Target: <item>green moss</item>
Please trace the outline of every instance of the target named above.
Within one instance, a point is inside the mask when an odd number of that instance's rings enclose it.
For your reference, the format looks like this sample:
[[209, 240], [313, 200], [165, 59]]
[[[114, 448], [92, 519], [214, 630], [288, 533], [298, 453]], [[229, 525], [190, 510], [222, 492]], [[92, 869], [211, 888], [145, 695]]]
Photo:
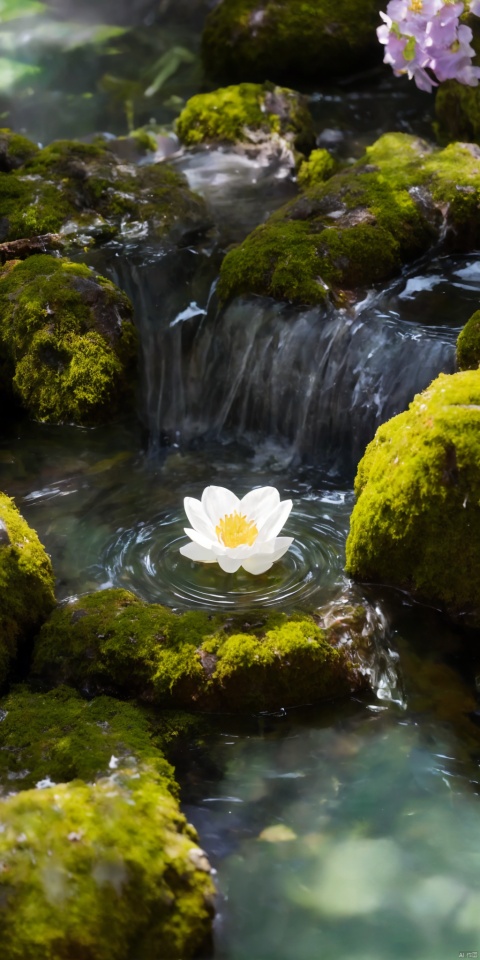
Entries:
[[153, 769], [134, 765], [90, 786], [79, 781], [43, 790], [27, 790], [0, 803], [0, 927], [4, 960], [54, 960], [77, 957], [86, 960], [153, 960], [160, 955], [175, 960], [187, 960], [196, 954], [211, 929], [213, 887], [208, 862], [193, 840], [194, 833], [180, 813], [177, 803]]
[[460, 333], [457, 340], [456, 351], [457, 365], [460, 370], [477, 369], [480, 365], [480, 311], [476, 311], [468, 321]]
[[54, 605], [54, 578], [50, 561], [34, 530], [24, 520], [9, 497], [0, 493], [0, 689], [5, 685], [11, 662], [15, 657], [20, 643], [30, 637], [48, 615]]
[[[50, 779], [54, 784], [79, 779], [91, 782], [109, 774], [110, 757], [115, 756], [117, 765], [122, 767], [132, 756], [153, 768], [176, 797], [178, 791], [173, 776], [173, 770], [152, 741], [149, 715], [141, 708], [103, 696], [86, 702], [74, 691], [66, 687], [60, 687], [48, 693], [36, 693], [25, 687], [18, 687], [0, 702], [0, 710], [7, 713], [0, 723], [0, 785], [5, 790], [33, 788], [38, 782]], [[168, 722], [166, 728], [166, 740], [174, 742], [178, 732], [178, 726]]]
[[318, 149], [312, 151], [308, 159], [301, 164], [297, 177], [299, 186], [303, 189], [316, 185], [325, 181], [335, 174], [338, 168], [338, 163], [332, 155], [325, 149]]
[[268, 139], [276, 135], [301, 150], [313, 145], [314, 140], [312, 120], [304, 98], [294, 91], [267, 84], [243, 84], [220, 89], [210, 93], [197, 95], [189, 100], [177, 121], [176, 129], [179, 137], [188, 147], [203, 143], [221, 142], [236, 143], [252, 143], [258, 146], [259, 138]]
[[480, 188], [480, 165], [476, 147], [454, 143], [442, 151], [433, 151], [422, 140], [403, 134], [386, 134], [366, 150], [365, 156], [355, 164], [331, 177], [324, 183], [315, 183], [275, 213], [224, 259], [217, 290], [222, 302], [238, 294], [252, 293], [307, 303], [321, 303], [327, 297], [342, 301], [345, 291], [387, 280], [409, 262], [443, 239], [450, 249], [470, 249], [480, 242], [480, 224], [477, 214], [477, 199]]
[[277, 82], [295, 77], [310, 80], [329, 79], [371, 64], [380, 58], [375, 31], [378, 24], [379, 3], [373, 0], [264, 0], [222, 0], [207, 17], [202, 42], [203, 63], [207, 74], [222, 81], [237, 82], [244, 80], [262, 82], [267, 78]]
[[381, 426], [359, 466], [355, 486], [357, 501], [352, 516], [347, 548], [347, 572], [357, 579], [390, 583], [413, 592], [430, 602], [440, 604], [456, 615], [468, 613], [475, 624], [480, 625], [480, 401], [480, 374], [476, 371], [467, 371], [448, 376], [442, 375], [423, 393], [416, 397], [408, 410]]
[[8, 172], [22, 165], [37, 154], [39, 149], [38, 146], [28, 139], [3, 127], [0, 131], [0, 170], [3, 172]]
[[125, 398], [133, 395], [137, 345], [136, 333], [131, 320], [131, 306], [127, 297], [109, 281], [93, 273], [86, 266], [39, 254], [22, 262], [10, 261], [0, 272], [0, 344], [10, 363], [14, 387], [24, 406], [36, 419], [57, 422], [91, 423], [113, 415]]
[[135, 695], [141, 700], [164, 707], [179, 706], [204, 710], [229, 709], [236, 710], [265, 709], [347, 694], [365, 682], [351, 666], [345, 654], [333, 647], [324, 633], [308, 615], [289, 618], [285, 615], [257, 615], [254, 629], [242, 619], [191, 612], [179, 616], [158, 605], [148, 605], [123, 590], [106, 590], [84, 597], [75, 603], [58, 608], [40, 632], [35, 649], [33, 671], [50, 683], [65, 682], [90, 693], [108, 692], [123, 695]]

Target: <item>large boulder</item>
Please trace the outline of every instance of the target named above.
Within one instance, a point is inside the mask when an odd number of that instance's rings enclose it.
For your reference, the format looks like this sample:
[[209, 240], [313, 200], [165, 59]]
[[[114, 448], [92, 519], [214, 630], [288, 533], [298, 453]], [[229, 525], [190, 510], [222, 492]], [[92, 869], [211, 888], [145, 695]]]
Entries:
[[231, 86], [208, 93], [196, 95], [189, 100], [177, 121], [176, 128], [180, 140], [188, 146], [219, 144], [235, 145], [249, 152], [263, 150], [266, 144], [271, 149], [308, 152], [314, 145], [313, 125], [306, 99], [294, 91], [267, 83], [262, 84], [243, 83], [237, 86]]
[[368, 148], [365, 157], [325, 181], [324, 165], [319, 162], [317, 178], [314, 163], [308, 167], [307, 189], [272, 215], [265, 223], [257, 227], [240, 246], [228, 253], [223, 262], [217, 291], [222, 302], [240, 294], [255, 294], [310, 304], [322, 303], [329, 299], [339, 303], [350, 302], [361, 289], [394, 276], [403, 266], [442, 240], [445, 249], [470, 250], [480, 242], [480, 222], [477, 209], [480, 186], [480, 149], [472, 144], [452, 144], [441, 151], [412, 136], [398, 133], [385, 135]]
[[4, 686], [12, 664], [22, 643], [30, 638], [54, 607], [54, 578], [51, 563], [36, 533], [26, 522], [8, 496], [0, 493], [0, 689]]
[[221, 0], [207, 17], [202, 42], [203, 63], [208, 75], [223, 82], [255, 81], [262, 82], [268, 79], [276, 82], [297, 80], [317, 81], [351, 73], [381, 60], [381, 50], [376, 35], [376, 27], [380, 24], [379, 11], [384, 5], [376, 0], [265, 0]]
[[313, 618], [305, 614], [289, 617], [284, 614], [255, 614], [254, 623], [245, 616], [211, 616], [198, 610], [178, 615], [157, 604], [146, 604], [127, 591], [111, 589], [84, 596], [74, 603], [59, 607], [40, 631], [34, 651], [33, 674], [51, 684], [67, 683], [90, 694], [107, 693], [122, 696], [136, 696], [139, 700], [166, 708], [175, 706], [200, 710], [258, 711], [348, 695], [369, 685], [348, 645], [340, 643], [333, 628], [323, 630]]
[[[0, 242], [60, 232], [65, 242], [81, 244], [121, 237], [136, 238], [146, 236], [177, 241], [207, 229], [210, 222], [203, 199], [190, 191], [185, 177], [165, 163], [137, 164], [124, 162], [102, 142], [90, 144], [73, 141], [57, 141], [41, 150], [33, 150], [30, 156], [24, 151], [25, 160], [20, 166], [15, 160], [22, 157], [17, 151], [13, 164], [7, 160], [13, 151], [11, 147], [3, 166], [8, 172], [0, 172]], [[2, 142], [0, 138], [0, 162], [2, 153]]]
[[390, 584], [413, 593], [421, 599], [443, 607], [452, 615], [478, 627], [480, 620], [480, 373], [476, 370], [439, 376], [426, 391], [416, 396], [409, 409], [381, 426], [359, 465], [355, 486], [357, 500], [352, 515], [346, 555], [346, 571], [357, 580]]
[[137, 337], [132, 321], [132, 310], [129, 298], [111, 282], [82, 265], [45, 255], [35, 255], [24, 261], [9, 261], [0, 271], [0, 352], [13, 380], [13, 387], [23, 406], [35, 419], [54, 422], [94, 423], [114, 416], [123, 402], [134, 397], [136, 381]]

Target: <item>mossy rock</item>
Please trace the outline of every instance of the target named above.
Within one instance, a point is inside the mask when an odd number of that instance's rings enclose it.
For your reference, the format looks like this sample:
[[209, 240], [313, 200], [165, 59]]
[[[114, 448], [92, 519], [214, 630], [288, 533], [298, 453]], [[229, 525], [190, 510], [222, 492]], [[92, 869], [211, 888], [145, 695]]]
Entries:
[[189, 612], [178, 616], [160, 605], [144, 603], [127, 591], [112, 589], [85, 596], [74, 603], [58, 607], [40, 631], [34, 651], [33, 674], [50, 684], [67, 683], [90, 694], [106, 693], [137, 698], [164, 708], [176, 706], [204, 710], [256, 711], [348, 695], [366, 685], [365, 679], [343, 648], [329, 642], [329, 631], [320, 629], [314, 619], [307, 615], [255, 614], [253, 625], [244, 617], [211, 616], [202, 612]]
[[315, 81], [351, 73], [382, 59], [376, 34], [382, 4], [375, 0], [265, 0], [222, 0], [207, 17], [202, 40], [202, 54], [205, 71], [209, 76], [222, 82], [263, 81], [267, 79], [277, 82], [296, 79]]
[[323, 168], [319, 171], [320, 183], [314, 182], [314, 166], [309, 169], [310, 186], [298, 197], [275, 212], [266, 223], [256, 228], [239, 247], [229, 252], [223, 262], [217, 291], [221, 301], [243, 294], [255, 294], [313, 305], [331, 299], [338, 303], [350, 302], [355, 293], [395, 275], [406, 264], [443, 240], [445, 250], [470, 250], [480, 243], [480, 222], [477, 211], [480, 182], [480, 150], [472, 144], [452, 144], [441, 151], [414, 137], [400, 133], [383, 135], [359, 161], [323, 182]]
[[480, 93], [478, 87], [470, 87], [453, 80], [449, 80], [441, 84], [438, 89], [435, 100], [436, 128], [438, 138], [442, 142], [453, 140], [457, 140], [480, 143]]
[[415, 397], [408, 410], [381, 426], [359, 465], [355, 486], [357, 501], [352, 514], [347, 547], [346, 569], [349, 575], [359, 580], [392, 584], [444, 609], [478, 627], [480, 621], [480, 372], [466, 371], [450, 375], [440, 375], [427, 390]]
[[480, 365], [480, 311], [476, 311], [467, 322], [458, 337], [456, 347], [456, 355], [458, 370], [478, 369]]
[[[43, 782], [63, 783], [78, 779], [91, 783], [109, 774], [114, 756], [113, 767], [121, 767], [131, 762], [133, 756], [137, 762], [147, 763], [164, 780], [166, 788], [177, 797], [178, 789], [174, 779], [174, 771], [161, 752], [162, 740], [162, 718], [155, 718], [156, 734], [152, 735], [152, 719], [144, 708], [103, 696], [86, 702], [76, 691], [62, 686], [49, 692], [35, 692], [25, 686], [15, 688], [0, 701], [0, 781], [0, 792], [29, 789]], [[173, 723], [167, 721], [167, 740], [170, 744], [178, 735], [179, 718]]]
[[284, 144], [301, 152], [306, 152], [314, 146], [313, 122], [305, 98], [294, 91], [267, 83], [263, 85], [245, 83], [223, 88], [210, 93], [196, 95], [189, 100], [177, 121], [176, 128], [180, 140], [188, 146], [217, 143], [240, 144], [257, 149], [266, 142]]
[[14, 133], [8, 129], [0, 129], [0, 172], [9, 172], [21, 166], [34, 157], [39, 151], [38, 146], [24, 136]]
[[7, 359], [15, 391], [25, 408], [35, 419], [53, 422], [95, 423], [112, 417], [127, 400], [133, 400], [136, 381], [137, 335], [131, 320], [132, 310], [129, 298], [110, 281], [92, 272], [88, 267], [46, 255], [35, 255], [24, 261], [9, 261], [0, 271], [0, 350]]
[[74, 141], [57, 141], [34, 154], [14, 172], [0, 173], [0, 242], [60, 232], [73, 243], [108, 240], [114, 237], [148, 236], [176, 241], [206, 230], [210, 224], [204, 201], [189, 190], [185, 177], [164, 163], [137, 165], [123, 162], [102, 143], [85, 144]]
[[0, 689], [4, 687], [12, 662], [15, 658], [22, 642], [28, 640], [49, 614], [54, 606], [54, 578], [50, 560], [36, 533], [26, 522], [8, 496], [0, 493]]
[[303, 162], [299, 168], [297, 180], [300, 186], [303, 190], [327, 180], [337, 172], [338, 168], [338, 161], [325, 149], [317, 149], [312, 151], [308, 159]]
[[178, 809], [178, 804], [154, 769], [132, 763], [90, 786], [78, 780], [42, 790], [26, 790], [0, 802], [0, 935], [4, 960], [56, 960], [75, 957], [84, 960], [155, 960], [160, 956], [175, 960], [187, 960], [197, 954], [211, 930], [213, 885], [207, 858], [197, 845], [195, 833]]

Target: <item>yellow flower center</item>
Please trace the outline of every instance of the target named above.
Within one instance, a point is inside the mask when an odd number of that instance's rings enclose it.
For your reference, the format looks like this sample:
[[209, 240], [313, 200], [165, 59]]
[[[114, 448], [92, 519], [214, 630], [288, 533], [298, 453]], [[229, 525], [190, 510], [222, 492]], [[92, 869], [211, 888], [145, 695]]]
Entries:
[[255, 541], [258, 535], [258, 529], [254, 522], [247, 520], [246, 516], [235, 512], [222, 518], [215, 530], [218, 540], [223, 542], [224, 546], [231, 548], [243, 545], [251, 546]]
[[410, 10], [415, 13], [421, 13], [423, 8], [423, 0], [411, 0], [410, 5]]

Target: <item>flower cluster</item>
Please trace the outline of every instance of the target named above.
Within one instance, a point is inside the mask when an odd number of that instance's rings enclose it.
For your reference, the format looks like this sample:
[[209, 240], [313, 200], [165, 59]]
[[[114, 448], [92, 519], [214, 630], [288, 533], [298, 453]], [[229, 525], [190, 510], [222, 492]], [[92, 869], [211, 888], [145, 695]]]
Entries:
[[409, 79], [413, 78], [420, 89], [431, 92], [433, 86], [448, 79], [453, 79], [471, 86], [478, 85], [480, 78], [480, 68], [473, 66], [472, 61], [475, 51], [471, 45], [472, 31], [467, 25], [460, 23], [460, 17], [465, 11], [480, 17], [480, 0], [471, 0], [467, 3], [450, 0], [390, 0], [386, 12], [380, 14], [385, 24], [377, 29], [378, 40], [385, 45], [384, 62], [390, 64], [396, 75], [407, 74]]

